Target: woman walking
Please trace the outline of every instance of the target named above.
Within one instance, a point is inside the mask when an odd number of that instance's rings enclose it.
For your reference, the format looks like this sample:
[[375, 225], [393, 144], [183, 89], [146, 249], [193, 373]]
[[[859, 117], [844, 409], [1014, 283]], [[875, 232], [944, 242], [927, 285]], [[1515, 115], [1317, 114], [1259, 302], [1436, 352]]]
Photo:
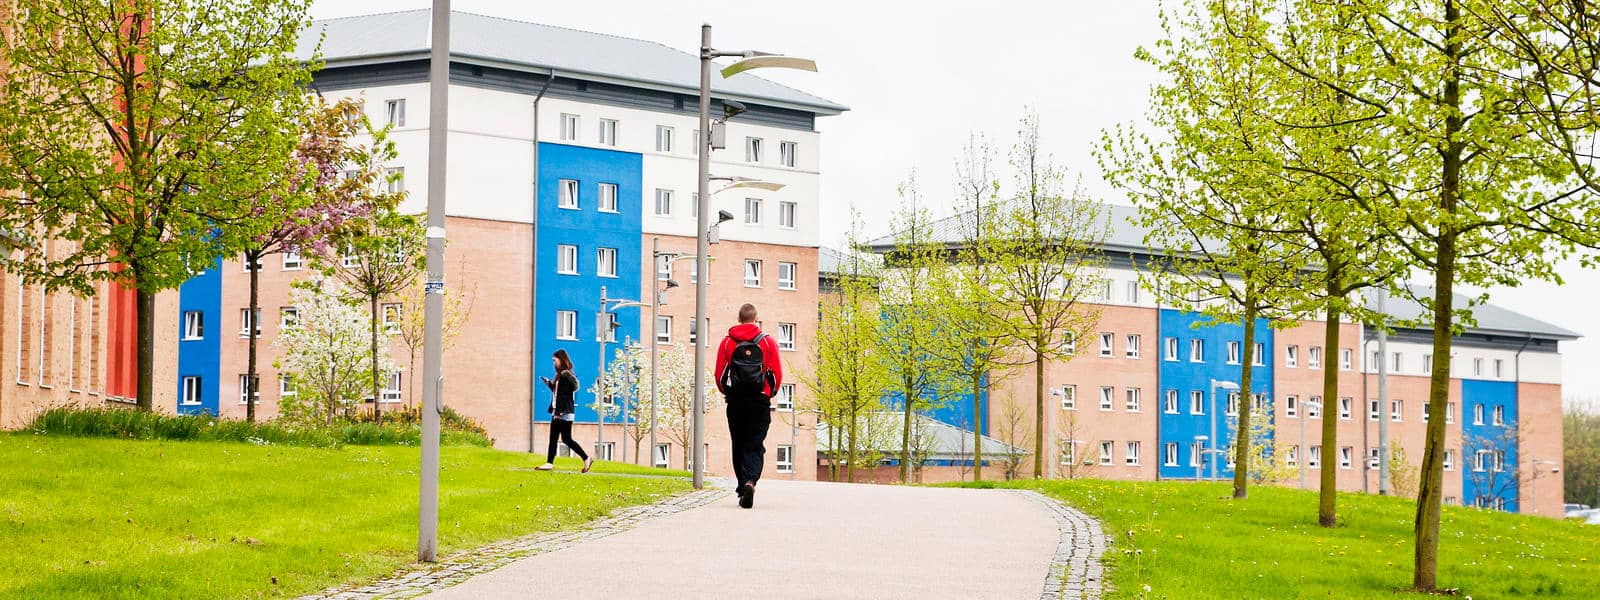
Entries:
[[594, 462], [572, 436], [572, 431], [575, 409], [574, 395], [580, 384], [572, 371], [573, 365], [566, 351], [558, 348], [553, 354], [553, 365], [557, 375], [554, 381], [547, 377], [541, 377], [545, 385], [551, 389], [553, 399], [547, 411], [552, 415], [547, 458], [547, 462], [536, 469], [546, 471], [552, 470], [558, 442], [558, 438], [585, 462], [581, 472], [587, 473]]

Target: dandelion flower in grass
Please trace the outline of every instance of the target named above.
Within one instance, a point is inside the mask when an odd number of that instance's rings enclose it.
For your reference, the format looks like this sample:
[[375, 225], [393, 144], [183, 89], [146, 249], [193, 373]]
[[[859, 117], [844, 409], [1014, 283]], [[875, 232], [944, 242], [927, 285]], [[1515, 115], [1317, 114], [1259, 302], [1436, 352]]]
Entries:
[[1142, 586], [1143, 591], [1147, 593], [1151, 592], [1151, 586], [1147, 584], [1146, 584]]

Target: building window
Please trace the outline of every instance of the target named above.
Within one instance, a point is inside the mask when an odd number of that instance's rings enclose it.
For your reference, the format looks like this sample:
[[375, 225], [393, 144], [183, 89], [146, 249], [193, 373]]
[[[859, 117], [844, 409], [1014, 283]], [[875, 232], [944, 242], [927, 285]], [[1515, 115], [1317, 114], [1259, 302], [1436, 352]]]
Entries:
[[183, 319], [183, 340], [199, 340], [204, 338], [204, 313], [200, 311], [185, 311]]
[[1099, 348], [1099, 355], [1102, 357], [1111, 357], [1113, 354], [1113, 340], [1114, 334], [1101, 332], [1099, 336], [1100, 343]]
[[297, 386], [293, 376], [286, 374], [280, 374], [278, 378], [280, 383], [280, 398], [287, 398], [297, 396]]
[[655, 189], [655, 216], [671, 216], [673, 211], [672, 207], [673, 199], [673, 191], [665, 189]]
[[1226, 348], [1227, 353], [1226, 360], [1227, 364], [1234, 365], [1240, 364], [1241, 359], [1240, 355], [1241, 351], [1241, 346], [1239, 342], [1235, 341], [1228, 341]]
[[1473, 470], [1476, 472], [1486, 472], [1489, 463], [1493, 454], [1491, 450], [1477, 450], [1474, 454]]
[[598, 144], [606, 146], [617, 146], [617, 120], [613, 119], [599, 119]]
[[1369, 404], [1368, 408], [1369, 414], [1369, 420], [1374, 421], [1378, 421], [1380, 418], [1380, 407], [1379, 400], [1375, 399], [1369, 399]]
[[1127, 282], [1127, 299], [1130, 304], [1137, 304], [1140, 300], [1140, 289], [1138, 280]]
[[386, 101], [386, 122], [389, 126], [398, 127], [405, 127], [406, 123], [406, 99], [391, 99]]
[[[597, 314], [597, 329], [604, 332], [605, 338], [607, 342], [616, 342], [616, 332], [620, 325], [619, 316], [615, 313], [604, 313], [604, 323], [601, 323]], [[609, 398], [605, 401], [610, 402]]]
[[757, 288], [761, 287], [762, 273], [762, 265], [760, 260], [750, 259], [744, 261], [745, 266], [744, 283], [745, 287], [753, 287]]
[[698, 339], [697, 334], [697, 323], [692, 320], [689, 323], [688, 337], [690, 345], [697, 343]]
[[186, 376], [182, 378], [182, 390], [181, 403], [188, 405], [193, 405], [202, 403], [201, 386], [201, 378], [197, 376]]
[[1236, 416], [1238, 412], [1240, 394], [1236, 392], [1230, 392], [1228, 395], [1225, 406], [1225, 416]]
[[597, 275], [603, 277], [617, 277], [617, 250], [614, 248], [597, 248]]
[[1139, 458], [1140, 442], [1136, 441], [1128, 441], [1125, 447], [1125, 464], [1129, 466], [1139, 466]]
[[287, 251], [283, 253], [283, 270], [300, 270], [303, 266], [303, 260], [300, 254], [296, 252]]
[[596, 460], [610, 461], [613, 460], [615, 444], [614, 442], [601, 442], [597, 441], [594, 445], [591, 455]]
[[1309, 468], [1316, 469], [1320, 468], [1322, 447], [1320, 446], [1311, 446], [1309, 450], [1306, 462]]
[[1372, 372], [1377, 372], [1382, 367], [1381, 358], [1381, 354], [1377, 351], [1373, 351], [1367, 366], [1368, 370]]
[[1398, 352], [1394, 352], [1392, 355], [1392, 373], [1399, 373], [1403, 371], [1403, 366], [1402, 353]]
[[1191, 339], [1190, 350], [1190, 362], [1204, 362], [1204, 345], [1203, 340], [1197, 339]]
[[246, 308], [240, 310], [241, 318], [241, 323], [239, 335], [243, 337], [250, 337], [253, 330], [254, 336], [260, 336], [261, 332], [260, 325], [260, 310], [256, 309], [253, 313], [250, 309]]
[[280, 310], [280, 330], [288, 329], [292, 328], [298, 324], [298, 309], [295, 307], [282, 307]]
[[781, 290], [796, 290], [796, 275], [797, 264], [790, 262], [779, 262], [778, 281], [778, 288]]
[[247, 257], [241, 257], [241, 265], [244, 272], [258, 271], [262, 266], [259, 258], [253, 262], [249, 261]]
[[558, 274], [563, 274], [574, 275], [578, 274], [578, 248], [576, 245], [564, 244], [558, 244], [558, 257], [557, 270]]
[[1306, 410], [1307, 418], [1321, 418], [1322, 402], [1320, 396], [1311, 396], [1308, 400]]
[[613, 183], [598, 183], [599, 199], [599, 211], [613, 213], [619, 212], [617, 191], [618, 189], [617, 185]]
[[579, 209], [579, 198], [578, 181], [571, 179], [560, 179], [558, 187], [558, 208], [569, 209]]
[[1103, 302], [1109, 303], [1112, 299], [1113, 281], [1108, 279], [1100, 282], [1099, 291], [1099, 300]]
[[1443, 463], [1443, 469], [1447, 471], [1451, 471], [1454, 469], [1455, 455], [1455, 451], [1447, 449], [1444, 456]]
[[779, 227], [787, 229], [794, 229], [796, 226], [796, 217], [797, 203], [788, 201], [779, 201]]
[[1433, 354], [1423, 354], [1422, 371], [1423, 374], [1431, 374], [1432, 370]]
[[796, 324], [792, 323], [780, 323], [779, 328], [777, 345], [780, 350], [787, 351], [791, 351], [795, 349], [796, 328]]
[[656, 128], [656, 151], [661, 152], [673, 152], [674, 132], [673, 128], [659, 125]]
[[1102, 465], [1111, 465], [1113, 461], [1113, 446], [1114, 442], [1108, 441], [1102, 441], [1099, 445], [1099, 463]]
[[1494, 359], [1493, 364], [1493, 376], [1496, 378], [1503, 378], [1503, 359]]
[[359, 264], [360, 259], [352, 245], [346, 245], [341, 255], [341, 265], [345, 268], [354, 268]]
[[1379, 468], [1380, 464], [1380, 450], [1374, 447], [1372, 448], [1368, 448], [1367, 453], [1368, 461], [1367, 459], [1368, 468], [1375, 469]]
[[1476, 403], [1473, 408], [1473, 425], [1484, 425], [1484, 406], [1480, 403]]
[[398, 303], [386, 303], [381, 306], [381, 326], [386, 333], [393, 334], [398, 333], [400, 329], [402, 318], [402, 305]]
[[1064, 333], [1063, 345], [1065, 354], [1070, 356], [1076, 354], [1076, 334], [1070, 330]]
[[1292, 445], [1287, 447], [1285, 455], [1285, 464], [1290, 467], [1296, 467], [1298, 464], [1299, 445]]
[[656, 272], [658, 280], [663, 281], [671, 279], [672, 271], [671, 262], [672, 264], [672, 256], [663, 255], [661, 256], [656, 256]]
[[1456, 404], [1453, 402], [1447, 403], [1446, 423], [1454, 423], [1454, 415], [1456, 411]]
[[774, 399], [774, 405], [777, 410], [784, 411], [794, 411], [794, 400], [795, 384], [784, 384], [779, 387], [777, 395]]
[[1189, 413], [1195, 415], [1201, 415], [1205, 414], [1204, 393], [1200, 391], [1190, 391], [1190, 402]]
[[1114, 387], [1100, 387], [1100, 397], [1099, 408], [1103, 411], [1109, 411], [1113, 410], [1113, 401]]
[[1505, 420], [1504, 405], [1497, 405], [1493, 407], [1493, 417], [1492, 424], [1495, 426], [1501, 426], [1505, 425]]
[[1125, 409], [1130, 412], [1139, 412], [1140, 408], [1140, 388], [1126, 388], [1125, 392], [1126, 396]]
[[1069, 384], [1062, 387], [1062, 399], [1061, 404], [1063, 409], [1068, 410], [1076, 410], [1076, 386]]
[[1343, 397], [1339, 399], [1339, 418], [1342, 420], [1351, 420], [1353, 412], [1353, 399], [1349, 397]]
[[762, 161], [763, 140], [760, 138], [746, 137], [746, 162], [759, 163]]
[[1321, 347], [1316, 346], [1308, 347], [1308, 357], [1307, 355], [1308, 368], [1317, 369], [1321, 367]]
[[578, 115], [572, 114], [560, 114], [560, 139], [564, 141], [577, 141], [579, 126], [579, 119]]
[[1422, 422], [1427, 423], [1430, 419], [1429, 411], [1432, 402], [1424, 401], [1421, 407], [1421, 418]]
[[1168, 361], [1175, 361], [1179, 360], [1178, 355], [1179, 340], [1177, 338], [1169, 337], [1164, 339], [1164, 359]]
[[386, 383], [380, 391], [380, 400], [384, 403], [395, 403], [401, 401], [402, 379], [402, 373], [398, 372], [392, 372], [387, 379]]
[[1340, 348], [1340, 370], [1352, 370], [1352, 351], [1348, 348]]
[[777, 445], [775, 457], [777, 473], [794, 473], [793, 452], [793, 446], [787, 445]]
[[239, 383], [240, 394], [239, 401], [241, 405], [249, 403], [259, 403], [259, 376], [252, 382], [247, 374], [240, 374], [238, 379]]
[[1178, 390], [1167, 390], [1165, 394], [1164, 407], [1164, 412], [1168, 414], [1177, 414], [1179, 401], [1178, 398]]
[[1125, 354], [1127, 358], [1139, 358], [1140, 354], [1140, 340], [1141, 336], [1137, 334], [1127, 334], [1126, 340]]
[[1252, 361], [1252, 366], [1265, 366], [1267, 358], [1265, 344], [1259, 342], [1254, 344], [1254, 351]]
[[1391, 421], [1400, 422], [1403, 420], [1403, 401], [1398, 399], [1391, 400], [1389, 409]]
[[405, 190], [405, 171], [404, 167], [395, 167], [385, 169], [386, 192], [390, 194], [402, 194]]
[[1285, 413], [1287, 417], [1293, 418], [1298, 416], [1298, 398], [1294, 395], [1289, 395], [1285, 397]]
[[655, 339], [657, 343], [671, 343], [672, 316], [659, 316], [656, 318]]
[[745, 198], [744, 223], [752, 225], [759, 225], [761, 221], [762, 200], [754, 198]]
[[1285, 346], [1285, 366], [1289, 368], [1297, 367], [1298, 359], [1298, 346], [1294, 345]]
[[577, 315], [576, 311], [566, 310], [561, 310], [557, 312], [557, 331], [556, 335], [557, 339], [566, 340], [577, 340]]
[[780, 143], [780, 164], [785, 167], [796, 167], [796, 158], [797, 146], [796, 142], [785, 141]]
[[670, 466], [670, 444], [664, 443], [657, 443], [653, 458], [653, 466], [656, 468], [666, 468]]
[[1174, 442], [1165, 443], [1164, 450], [1164, 466], [1172, 467], [1178, 465], [1178, 444]]
[[1200, 466], [1204, 450], [1203, 444], [1199, 442], [1193, 442], [1189, 445], [1191, 450], [1190, 455], [1189, 466], [1196, 467]]

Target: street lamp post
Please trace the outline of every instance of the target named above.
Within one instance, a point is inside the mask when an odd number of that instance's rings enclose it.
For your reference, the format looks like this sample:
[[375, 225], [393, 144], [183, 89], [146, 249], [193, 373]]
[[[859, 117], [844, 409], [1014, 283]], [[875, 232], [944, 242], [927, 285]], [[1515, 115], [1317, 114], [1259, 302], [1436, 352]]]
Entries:
[[[615, 325], [610, 317], [611, 310], [623, 308], [649, 306], [653, 305], [630, 300], [608, 298], [606, 286], [601, 286], [599, 312], [597, 316], [597, 339], [599, 346], [598, 381], [603, 382], [598, 388], [604, 391], [603, 379], [606, 375], [606, 345], [614, 329]], [[604, 436], [607, 403], [604, 396], [597, 397], [598, 429], [596, 454], [604, 445]]]
[[[1237, 391], [1241, 388], [1237, 383], [1212, 379], [1210, 385], [1211, 404], [1210, 409], [1210, 453], [1214, 455], [1217, 451], [1216, 444], [1217, 437], [1216, 424], [1216, 397], [1218, 388], [1229, 391]], [[1215, 457], [1210, 459], [1210, 479], [1216, 479], [1217, 475]]]
[[655, 330], [658, 326], [659, 316], [659, 306], [666, 304], [666, 291], [679, 286], [678, 282], [671, 276], [671, 265], [679, 260], [696, 259], [696, 255], [673, 252], [664, 252], [660, 250], [659, 237], [653, 237], [652, 242], [653, 246], [652, 250], [653, 266], [657, 271], [655, 278], [659, 279], [660, 267], [656, 264], [663, 258], [667, 258], [668, 275], [664, 289], [656, 289], [654, 301], [651, 305], [651, 318], [652, 338], [649, 343], [651, 384], [650, 395], [651, 408], [650, 419], [650, 449], [653, 467], [655, 453], [657, 448], [658, 394], [657, 382], [658, 374], [658, 352], [659, 340], [655, 339]]
[[1320, 413], [1322, 404], [1316, 400], [1308, 399], [1303, 409], [1298, 411], [1300, 444], [1296, 448], [1296, 460], [1299, 473], [1299, 482], [1302, 489], [1306, 489], [1306, 473], [1305, 456], [1306, 452], [1305, 445], [1305, 423], [1314, 407]]
[[1205, 450], [1209, 436], [1205, 435], [1197, 435], [1193, 438], [1196, 444], [1197, 454], [1194, 461], [1195, 471], [1195, 481], [1198, 482], [1202, 480], [1202, 472], [1203, 466], [1208, 459]]
[[[709, 277], [707, 232], [710, 219], [709, 169], [713, 140], [722, 136], [713, 135], [710, 116], [711, 73], [714, 59], [721, 57], [742, 57], [742, 59], [723, 69], [722, 76], [726, 78], [750, 69], [774, 67], [816, 71], [815, 63], [806, 59], [779, 56], [751, 51], [722, 51], [712, 47], [712, 26], [708, 23], [702, 25], [700, 53], [700, 95], [698, 105], [699, 143], [697, 186], [700, 200], [696, 218], [696, 262], [699, 275], [696, 282], [695, 323], [697, 327], [705, 322], [706, 294], [705, 280]], [[701, 490], [704, 486], [703, 477], [705, 461], [704, 450], [704, 422], [705, 344], [697, 340], [694, 351], [693, 413], [692, 417], [693, 487]]]
[[442, 388], [442, 342], [447, 155], [449, 63], [451, 0], [433, 0], [431, 16], [431, 38], [429, 60], [429, 120], [427, 209], [424, 317], [424, 394], [422, 407], [419, 476], [419, 522], [418, 559], [423, 562], [435, 562], [437, 558], [438, 491], [440, 464], [440, 408]]

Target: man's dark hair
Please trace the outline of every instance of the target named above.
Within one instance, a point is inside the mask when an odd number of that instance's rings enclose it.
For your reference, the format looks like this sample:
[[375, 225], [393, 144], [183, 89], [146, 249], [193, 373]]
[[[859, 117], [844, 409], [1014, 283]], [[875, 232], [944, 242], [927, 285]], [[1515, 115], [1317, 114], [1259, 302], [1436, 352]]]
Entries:
[[751, 304], [746, 303], [741, 306], [739, 310], [739, 323], [754, 323], [757, 319], [757, 312], [755, 307]]

